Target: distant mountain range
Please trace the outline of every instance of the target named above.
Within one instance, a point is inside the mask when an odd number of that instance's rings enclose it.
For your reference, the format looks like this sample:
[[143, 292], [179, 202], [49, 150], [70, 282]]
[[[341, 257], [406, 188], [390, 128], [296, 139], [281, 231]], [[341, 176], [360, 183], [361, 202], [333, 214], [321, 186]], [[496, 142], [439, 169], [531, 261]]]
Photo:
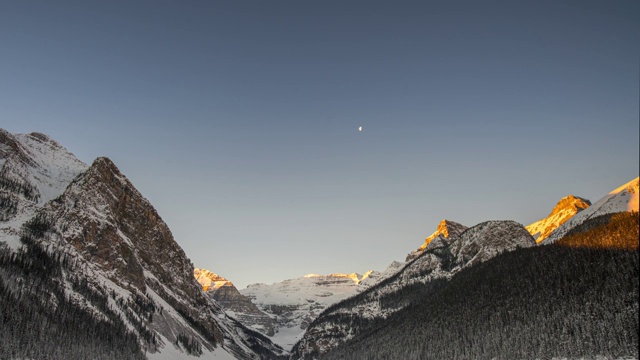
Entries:
[[309, 274], [302, 277], [287, 280], [269, 285], [265, 284], [253, 284], [239, 291], [227, 280], [206, 270], [196, 269], [196, 277], [205, 291], [223, 307], [228, 315], [237, 319], [243, 324], [264, 334], [277, 344], [289, 351], [302, 336], [307, 327], [315, 318], [319, 314], [330, 305], [359, 293], [398, 270], [402, 263], [394, 262], [383, 272], [369, 271], [362, 275], [354, 273], [350, 274], [331, 274], [327, 275]]
[[325, 357], [330, 359], [425, 358], [543, 358], [638, 357], [638, 178], [617, 188], [593, 204], [572, 194], [560, 200], [547, 217], [525, 227], [513, 221], [487, 221], [470, 227], [445, 219], [404, 262], [392, 262], [385, 271], [347, 274], [309, 275], [272, 284], [254, 284], [238, 291], [231, 281], [208, 270], [195, 269], [157, 212], [109, 158], [98, 158], [88, 166], [44, 133], [12, 134], [0, 128], [0, 343], [0, 358], [105, 359], [292, 359]]

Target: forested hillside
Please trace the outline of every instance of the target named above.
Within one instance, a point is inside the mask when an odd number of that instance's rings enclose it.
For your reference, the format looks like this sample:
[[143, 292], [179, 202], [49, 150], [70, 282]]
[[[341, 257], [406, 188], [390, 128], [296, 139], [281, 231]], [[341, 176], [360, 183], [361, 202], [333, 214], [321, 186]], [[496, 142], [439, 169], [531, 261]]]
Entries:
[[[592, 247], [565, 246], [568, 241], [552, 245], [520, 249], [502, 255], [457, 273], [449, 282], [442, 280], [429, 285], [433, 291], [415, 291], [423, 296], [422, 301], [386, 319], [364, 324], [352, 324], [360, 330], [354, 339], [325, 355], [325, 359], [451, 359], [455, 358], [476, 359], [521, 359], [562, 357], [577, 358], [638, 356], [638, 301], [639, 261], [638, 252], [614, 248]], [[585, 231], [575, 230], [583, 238], [597, 238], [605, 229], [618, 228], [624, 222], [623, 231], [606, 234], [612, 243], [638, 244], [637, 213], [610, 215], [610, 222], [598, 217], [583, 224]], [[632, 228], [635, 216], [635, 236]]]
[[580, 247], [617, 249], [638, 250], [638, 244], [640, 224], [638, 212], [623, 212], [598, 216], [570, 230], [563, 238], [558, 241], [559, 245], [574, 247]]
[[[70, 271], [74, 270], [74, 263], [67, 258], [58, 254], [52, 255], [31, 242], [27, 242], [27, 246], [18, 253], [11, 254], [7, 251], [0, 248], [0, 337], [2, 344], [0, 348], [0, 359], [135, 359], [145, 359], [135, 334], [131, 332], [120, 318], [108, 305], [113, 300], [94, 290], [79, 276], [71, 276]], [[66, 293], [61, 285], [62, 281], [68, 281], [75, 292], [82, 295], [89, 303], [77, 304], [71, 299], [75, 298]], [[138, 329], [149, 335], [149, 341], [155, 342], [155, 338], [140, 321]], [[150, 320], [155, 312], [161, 309], [146, 309]], [[96, 319], [96, 314], [90, 308], [98, 309], [103, 316]], [[62, 276], [62, 272], [68, 272], [65, 280]]]

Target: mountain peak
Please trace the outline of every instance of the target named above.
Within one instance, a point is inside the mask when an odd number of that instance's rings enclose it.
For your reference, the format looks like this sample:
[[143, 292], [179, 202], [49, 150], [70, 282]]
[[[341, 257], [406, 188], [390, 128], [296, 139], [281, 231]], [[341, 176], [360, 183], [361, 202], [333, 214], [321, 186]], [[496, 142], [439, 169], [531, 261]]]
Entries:
[[47, 135], [39, 132], [32, 132], [28, 134], [25, 135], [28, 137], [34, 140], [44, 144], [47, 144], [56, 148], [66, 150], [64, 147], [54, 140]]
[[119, 169], [113, 162], [113, 161], [106, 157], [99, 157], [95, 159], [91, 165], [92, 168], [95, 168], [101, 170], [105, 170], [114, 174], [120, 176], [122, 175]]
[[548, 216], [525, 227], [538, 243], [545, 239], [556, 229], [576, 214], [591, 206], [591, 202], [587, 199], [575, 196], [570, 194], [558, 201], [558, 202]]
[[630, 193], [634, 194], [638, 192], [639, 187], [640, 183], [640, 176], [629, 182], [617, 188], [609, 193], [609, 195], [614, 195], [626, 190]]
[[575, 196], [570, 194], [559, 201], [549, 215], [552, 216], [562, 211], [567, 210], [574, 210], [578, 212], [587, 208], [591, 205], [591, 202], [587, 199]]
[[194, 268], [194, 276], [203, 289], [206, 295], [220, 305], [227, 313], [244, 325], [252, 329], [268, 336], [274, 336], [276, 332], [276, 321], [267, 314], [259, 309], [256, 305], [251, 302], [251, 299], [241, 294], [233, 284], [225, 278], [208, 270], [199, 268]]
[[435, 239], [439, 237], [443, 237], [447, 239], [451, 239], [456, 238], [465, 231], [467, 227], [459, 223], [450, 220], [444, 219], [438, 225], [436, 231], [426, 238], [424, 243], [416, 250], [412, 252], [407, 256], [406, 261], [410, 261], [425, 251], [430, 243]]
[[10, 155], [10, 154], [18, 152], [20, 148], [18, 142], [12, 134], [1, 128], [0, 129], [0, 159], [3, 159]]
[[0, 130], [0, 186], [31, 204], [38, 204], [42, 205], [60, 195], [71, 181], [79, 174], [86, 170], [87, 166], [64, 148], [44, 134], [37, 133], [23, 134], [12, 134], [1, 128]]
[[426, 244], [427, 244], [436, 237], [440, 235], [445, 236], [443, 237], [449, 238], [452, 236], [458, 236], [467, 228], [465, 226], [453, 221], [444, 219], [438, 225], [436, 232], [435, 232], [425, 240]]
[[206, 293], [209, 289], [216, 290], [221, 287], [226, 286], [234, 286], [232, 282], [229, 281], [225, 278], [208, 270], [204, 269], [194, 268], [194, 275], [196, 279]]

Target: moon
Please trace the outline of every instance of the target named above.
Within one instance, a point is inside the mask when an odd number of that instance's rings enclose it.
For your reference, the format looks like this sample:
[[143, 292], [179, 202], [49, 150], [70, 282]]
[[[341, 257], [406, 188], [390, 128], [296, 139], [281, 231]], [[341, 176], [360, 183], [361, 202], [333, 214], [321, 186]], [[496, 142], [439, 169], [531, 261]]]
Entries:
[[361, 127], [363, 126], [359, 126], [358, 131], [361, 132], [363, 128]]

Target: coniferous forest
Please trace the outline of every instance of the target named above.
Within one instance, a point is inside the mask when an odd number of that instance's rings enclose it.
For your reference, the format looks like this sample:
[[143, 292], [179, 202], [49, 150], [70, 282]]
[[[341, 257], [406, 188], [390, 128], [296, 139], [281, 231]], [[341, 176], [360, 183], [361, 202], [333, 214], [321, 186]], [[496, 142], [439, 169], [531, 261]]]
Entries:
[[[145, 358], [137, 339], [120, 318], [109, 306], [107, 296], [93, 290], [84, 279], [69, 275], [63, 280], [62, 271], [73, 272], [74, 264], [61, 253], [49, 253], [32, 241], [29, 235], [25, 235], [21, 238], [26, 247], [16, 253], [12, 253], [0, 247], [0, 359], [141, 359]], [[75, 303], [63, 289], [61, 281], [69, 281], [74, 292], [81, 294], [90, 301], [91, 306], [101, 310], [108, 318], [98, 318], [85, 307]]]
[[435, 287], [418, 302], [385, 320], [369, 323], [361, 327], [357, 337], [322, 357], [328, 359], [501, 359], [594, 358], [598, 356], [607, 358], [638, 357], [638, 298], [639, 292], [638, 213], [621, 213], [592, 219], [577, 228], [556, 244], [516, 250], [457, 273], [448, 283]]

